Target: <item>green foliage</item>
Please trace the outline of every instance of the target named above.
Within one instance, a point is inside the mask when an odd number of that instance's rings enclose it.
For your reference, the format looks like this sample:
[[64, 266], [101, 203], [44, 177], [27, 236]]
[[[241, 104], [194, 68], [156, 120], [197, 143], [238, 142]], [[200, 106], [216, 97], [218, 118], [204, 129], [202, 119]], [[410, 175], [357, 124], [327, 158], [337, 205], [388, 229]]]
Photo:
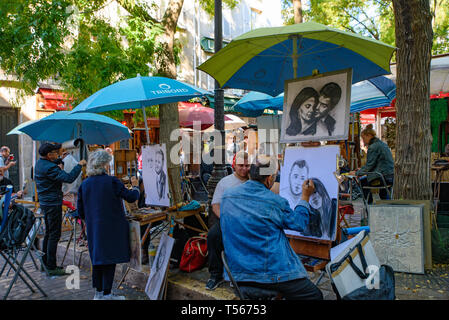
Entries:
[[[138, 74], [145, 76], [154, 71], [151, 67], [154, 62], [157, 42], [156, 37], [164, 32], [161, 25], [138, 16], [129, 15], [122, 17], [118, 25], [114, 26], [106, 19], [99, 16], [98, 11], [112, 2], [108, 0], [18, 0], [16, 1], [0, 1], [0, 38], [2, 42], [0, 49], [0, 68], [8, 74], [14, 74], [19, 78], [28, 93], [32, 93], [40, 81], [53, 78], [59, 81], [65, 90], [75, 99], [73, 106], [100, 89], [117, 81], [136, 76]], [[175, 61], [179, 63], [180, 45], [175, 50]], [[122, 0], [131, 5], [135, 4], [135, 0]]]
[[[395, 44], [395, 22], [392, 1], [386, 0], [303, 0], [303, 11], [304, 21], [313, 21], [344, 30], [349, 31], [373, 38], [394, 46]], [[449, 0], [429, 0], [434, 18], [433, 25], [434, 36], [433, 55], [449, 52]], [[284, 19], [284, 23], [288, 25], [294, 23], [292, 0], [282, 0], [282, 14]]]
[[36, 87], [39, 81], [54, 76], [63, 65], [64, 55], [62, 49], [65, 38], [70, 33], [65, 23], [69, 15], [67, 9], [71, 3], [67, 0], [50, 1], [36, 0], [23, 0], [19, 1], [0, 1], [0, 68], [10, 74], [14, 74], [23, 80], [24, 89], [28, 92], [32, 92]]
[[[131, 17], [123, 18], [124, 26], [117, 30], [104, 21], [95, 18], [85, 19], [80, 25], [79, 35], [72, 46], [71, 51], [67, 53], [64, 67], [61, 73], [61, 81], [66, 89], [76, 100], [75, 105], [93, 93], [114, 82], [134, 77], [138, 74], [146, 77], [151, 70], [148, 64], [153, 61], [155, 37], [164, 30], [150, 22], [146, 22], [137, 17]], [[125, 45], [122, 38], [127, 40]]]

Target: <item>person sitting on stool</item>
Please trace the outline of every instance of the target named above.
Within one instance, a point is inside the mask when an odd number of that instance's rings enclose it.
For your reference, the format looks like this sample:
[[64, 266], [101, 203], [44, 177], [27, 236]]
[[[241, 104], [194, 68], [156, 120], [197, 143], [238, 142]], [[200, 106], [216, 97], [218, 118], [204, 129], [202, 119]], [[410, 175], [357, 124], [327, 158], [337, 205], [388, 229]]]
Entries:
[[263, 155], [258, 155], [250, 168], [250, 180], [245, 183], [224, 192], [220, 208], [220, 221], [223, 237], [224, 250], [231, 273], [238, 285], [243, 286], [257, 287], [278, 292], [286, 299], [297, 300], [301, 299], [318, 300], [323, 300], [322, 292], [309, 280], [307, 272], [298, 256], [293, 250], [283, 230], [288, 229], [303, 232], [308, 224], [310, 212], [309, 199], [315, 188], [312, 180], [306, 180], [302, 186], [302, 198], [294, 210], [291, 209], [287, 200], [270, 191], [275, 181], [278, 169], [278, 164], [276, 158]]
[[[378, 172], [382, 174], [386, 184], [392, 186], [394, 181], [394, 162], [391, 151], [387, 144], [376, 137], [376, 133], [373, 129], [372, 125], [368, 125], [361, 133], [361, 137], [365, 145], [368, 146], [367, 157], [367, 161], [365, 165], [358, 170], [349, 172], [351, 175], [362, 176], [359, 180], [362, 187], [364, 198], [368, 200], [368, 204], [372, 204], [373, 200], [372, 194], [369, 189], [364, 189], [365, 186], [381, 186], [384, 184], [377, 174], [366, 174], [369, 172]], [[389, 200], [387, 189], [380, 189], [379, 195], [380, 199]], [[391, 188], [389, 188], [389, 189], [391, 193]]]

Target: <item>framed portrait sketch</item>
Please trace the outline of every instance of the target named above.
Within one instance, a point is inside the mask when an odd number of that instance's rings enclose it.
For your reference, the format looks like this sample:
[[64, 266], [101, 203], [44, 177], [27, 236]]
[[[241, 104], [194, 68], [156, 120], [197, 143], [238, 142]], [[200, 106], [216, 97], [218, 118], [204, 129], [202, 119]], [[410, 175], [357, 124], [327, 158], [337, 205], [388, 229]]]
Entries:
[[308, 141], [345, 140], [348, 138], [349, 124], [350, 103], [352, 79], [352, 69], [346, 69], [336, 72], [328, 73], [291, 80], [285, 82], [285, 89], [280, 141], [284, 143], [290, 143]]
[[160, 241], [154, 261], [151, 267], [150, 275], [147, 282], [146, 286], [145, 291], [150, 300], [160, 300], [163, 292], [162, 287], [164, 281], [167, 268], [171, 254], [175, 240], [174, 238], [170, 237], [165, 233], [163, 233]]
[[147, 205], [160, 206], [168, 206], [170, 205], [168, 184], [166, 148], [165, 144], [157, 145], [143, 146], [142, 151], [142, 173], [145, 191], [145, 202]]
[[336, 158], [340, 153], [340, 148], [337, 144], [328, 146], [312, 147], [307, 148], [303, 147], [286, 148], [285, 154], [284, 163], [280, 171], [280, 188], [279, 195], [288, 200], [291, 209], [294, 210], [301, 200], [303, 182], [309, 179], [313, 181], [315, 188], [315, 192], [311, 196], [309, 202], [311, 213], [309, 217], [309, 223], [303, 232], [293, 231], [286, 231], [286, 233], [305, 237], [317, 238], [324, 240], [335, 240], [337, 225], [337, 216], [338, 182], [334, 175], [336, 168]]

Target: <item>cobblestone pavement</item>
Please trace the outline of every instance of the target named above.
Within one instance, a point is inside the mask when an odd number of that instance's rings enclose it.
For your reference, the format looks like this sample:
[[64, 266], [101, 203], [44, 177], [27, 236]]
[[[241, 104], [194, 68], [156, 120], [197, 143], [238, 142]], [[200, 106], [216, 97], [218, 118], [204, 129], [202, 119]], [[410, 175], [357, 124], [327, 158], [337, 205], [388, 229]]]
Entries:
[[[47, 298], [32, 285], [36, 292], [33, 294], [20, 278], [18, 278], [9, 295], [7, 300], [92, 300], [95, 291], [92, 287], [90, 269], [80, 269], [80, 289], [67, 289], [66, 284], [67, 276], [61, 277], [48, 277], [45, 273], [38, 271], [29, 257], [25, 264], [25, 269], [47, 294]], [[435, 265], [431, 271], [423, 275], [400, 273], [395, 273], [396, 289], [396, 296], [398, 300], [449, 300], [449, 265]], [[123, 284], [118, 289], [114, 290], [116, 294], [124, 295], [127, 300], [149, 300], [144, 292], [136, 286]], [[355, 214], [348, 217], [347, 221], [350, 226], [360, 226], [361, 214], [363, 207], [362, 201], [360, 199], [354, 203]], [[320, 283], [319, 286], [323, 293], [325, 300], [335, 300], [336, 296], [331, 287], [329, 279], [326, 275]], [[207, 268], [203, 269], [190, 274], [182, 273], [183, 277], [189, 277], [198, 281], [203, 289], [209, 276]], [[12, 271], [7, 276], [8, 266], [0, 277], [0, 295], [1, 299], [5, 295], [14, 274]], [[6, 261], [0, 256], [0, 271]], [[317, 274], [309, 273], [312, 281], [316, 280]], [[120, 279], [116, 276], [114, 289]], [[72, 263], [67, 259], [65, 265]], [[64, 233], [62, 241], [67, 237]]]
[[[69, 276], [55, 277], [49, 277], [43, 272], [37, 269], [30, 258], [27, 258], [24, 268], [48, 296], [46, 297], [25, 277], [35, 291], [33, 294], [31, 291], [19, 277], [7, 298], [9, 300], [91, 300], [95, 292], [92, 286], [91, 275], [89, 270], [80, 269], [80, 281], [79, 289], [67, 289], [66, 282]], [[141, 290], [123, 285], [118, 289], [113, 291], [117, 294], [123, 295], [129, 300], [148, 300], [146, 294]], [[0, 295], [3, 299], [14, 275], [13, 269], [7, 277], [8, 266], [0, 278]], [[2, 269], [5, 261], [2, 257], [0, 263]], [[117, 283], [120, 279], [115, 279], [114, 289]], [[39, 263], [37, 262], [38, 267], [40, 267]]]

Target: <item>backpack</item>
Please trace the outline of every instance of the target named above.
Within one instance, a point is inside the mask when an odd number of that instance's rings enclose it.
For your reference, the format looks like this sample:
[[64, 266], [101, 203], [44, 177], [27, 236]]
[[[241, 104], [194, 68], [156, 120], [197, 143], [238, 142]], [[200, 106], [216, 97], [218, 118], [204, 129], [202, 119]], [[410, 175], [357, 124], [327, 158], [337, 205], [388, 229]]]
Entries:
[[26, 208], [21, 205], [14, 204], [9, 210], [8, 216], [8, 220], [6, 225], [0, 236], [0, 248], [8, 248], [22, 244], [31, 230], [36, 220], [34, 213], [30, 210]]
[[207, 251], [207, 240], [206, 236], [196, 236], [190, 238], [186, 243], [182, 254], [180, 263], [179, 268], [181, 271], [190, 272], [200, 269], [205, 265], [208, 252]]

